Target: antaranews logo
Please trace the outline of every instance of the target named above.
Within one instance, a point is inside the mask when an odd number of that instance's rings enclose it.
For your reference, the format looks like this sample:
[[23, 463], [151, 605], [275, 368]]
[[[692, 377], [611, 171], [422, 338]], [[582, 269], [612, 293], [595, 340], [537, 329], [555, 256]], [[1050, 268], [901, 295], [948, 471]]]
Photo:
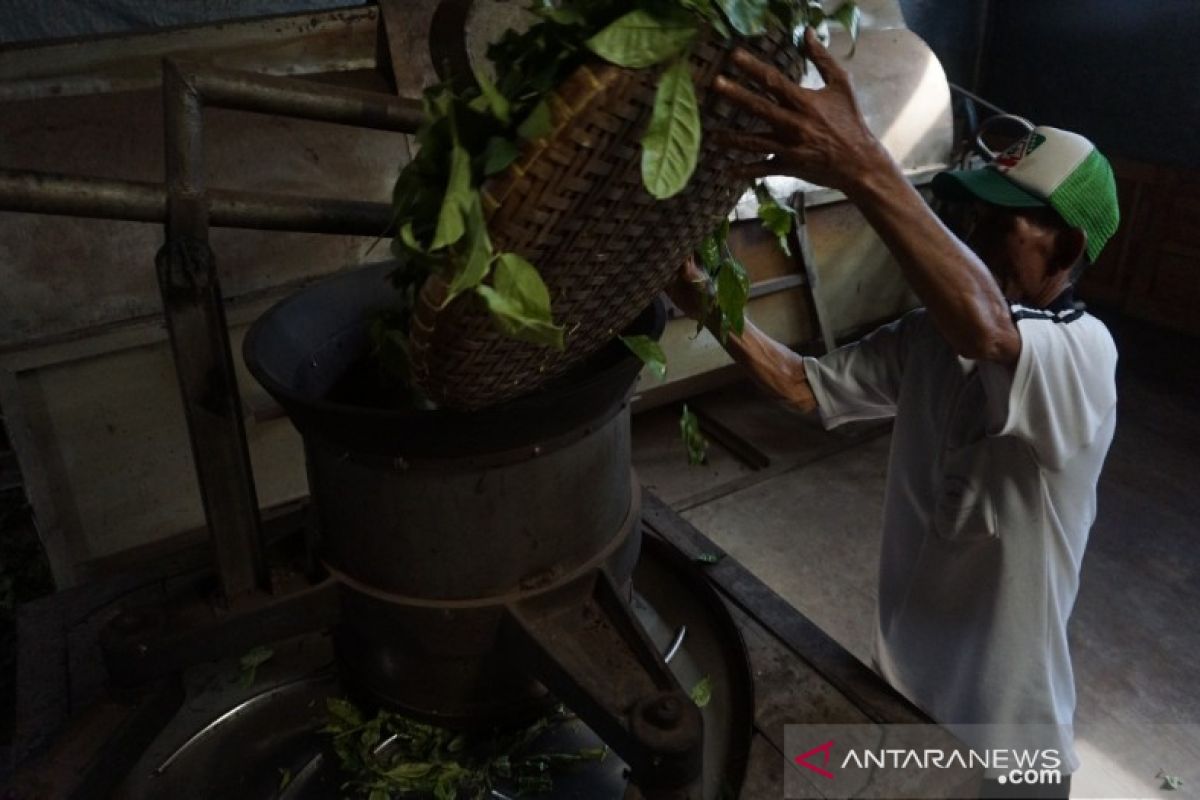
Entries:
[[971, 746], [937, 725], [798, 725], [785, 728], [785, 743], [790, 762], [785, 781], [786, 798], [827, 797], [883, 798], [887, 797], [938, 798], [972, 796], [985, 774], [1003, 783], [1056, 786], [1062, 782], [1064, 759], [1058, 744], [1063, 740], [1057, 726], [1026, 726], [1016, 733], [987, 726], [958, 726], [954, 729], [961, 734], [966, 727]]
[[823, 744], [813, 748], [795, 757], [795, 762], [799, 765], [827, 778], [832, 779], [835, 777], [833, 773], [823, 768], [810, 763], [809, 759], [818, 754], [822, 754], [824, 758], [824, 764], [828, 766], [831, 756], [831, 751], [835, 742], [831, 740]]

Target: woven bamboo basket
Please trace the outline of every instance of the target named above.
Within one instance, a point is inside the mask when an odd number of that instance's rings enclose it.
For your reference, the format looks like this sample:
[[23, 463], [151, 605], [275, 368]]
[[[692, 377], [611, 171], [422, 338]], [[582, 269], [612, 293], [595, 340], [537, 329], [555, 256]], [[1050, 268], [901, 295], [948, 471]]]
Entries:
[[[554, 125], [551, 134], [527, 145], [515, 163], [481, 187], [489, 233], [497, 251], [515, 251], [537, 266], [549, 289], [554, 320], [565, 327], [565, 347], [561, 351], [509, 338], [495, 326], [485, 305], [474, 293], [464, 293], [443, 307], [448, 288], [442, 279], [431, 275], [421, 289], [410, 333], [412, 362], [417, 383], [439, 405], [465, 410], [479, 409], [527, 393], [612, 340], [670, 283], [685, 258], [728, 214], [747, 185], [728, 176], [728, 169], [747, 160], [703, 139], [695, 174], [682, 192], [666, 201], [653, 198], [642, 184], [640, 139], [649, 120], [660, 69], [630, 70], [599, 62], [581, 66], [549, 97]], [[800, 81], [804, 63], [798, 48], [782, 33], [726, 42], [713, 35], [693, 50], [690, 60], [704, 130], [759, 130], [762, 124], [708, 89], [718, 74], [738, 80], [738, 71], [727, 58], [736, 43]]]

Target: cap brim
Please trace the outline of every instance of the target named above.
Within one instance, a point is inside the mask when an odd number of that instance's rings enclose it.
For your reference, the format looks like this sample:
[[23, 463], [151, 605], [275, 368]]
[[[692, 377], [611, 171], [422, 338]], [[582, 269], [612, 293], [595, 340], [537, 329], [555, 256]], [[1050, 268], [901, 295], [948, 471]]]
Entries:
[[950, 201], [965, 201], [978, 200], [997, 206], [1020, 208], [1046, 207], [1050, 204], [1030, 193], [1005, 177], [998, 171], [988, 166], [981, 169], [943, 172], [936, 175], [930, 186], [937, 197]]

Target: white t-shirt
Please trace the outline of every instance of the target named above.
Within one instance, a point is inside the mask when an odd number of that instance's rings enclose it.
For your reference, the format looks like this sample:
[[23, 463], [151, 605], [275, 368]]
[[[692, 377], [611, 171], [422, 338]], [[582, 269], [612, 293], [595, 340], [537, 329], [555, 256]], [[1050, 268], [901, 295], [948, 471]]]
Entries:
[[1081, 561], [1096, 511], [1095, 487], [1113, 435], [1116, 415], [1115, 346], [1103, 323], [1071, 305], [1067, 295], [1046, 312], [1013, 305], [1022, 348], [1015, 368], [958, 357], [921, 309], [819, 359], [805, 359], [806, 371], [827, 429], [854, 420], [895, 417], [885, 501], [875, 650], [876, 666], [890, 683], [942, 724], [1041, 723], [1058, 727], [1064, 775], [1078, 768], [1071, 735], [1075, 696], [1066, 625], [1077, 593]]

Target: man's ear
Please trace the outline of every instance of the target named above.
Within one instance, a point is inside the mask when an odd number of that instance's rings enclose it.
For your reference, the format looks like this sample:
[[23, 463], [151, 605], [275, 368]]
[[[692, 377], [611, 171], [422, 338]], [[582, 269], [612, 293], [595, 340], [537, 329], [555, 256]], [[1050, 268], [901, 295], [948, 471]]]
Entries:
[[1059, 230], [1056, 239], [1053, 267], [1055, 271], [1066, 271], [1074, 267], [1083, 257], [1086, 251], [1087, 243], [1087, 236], [1085, 230], [1076, 227]]

